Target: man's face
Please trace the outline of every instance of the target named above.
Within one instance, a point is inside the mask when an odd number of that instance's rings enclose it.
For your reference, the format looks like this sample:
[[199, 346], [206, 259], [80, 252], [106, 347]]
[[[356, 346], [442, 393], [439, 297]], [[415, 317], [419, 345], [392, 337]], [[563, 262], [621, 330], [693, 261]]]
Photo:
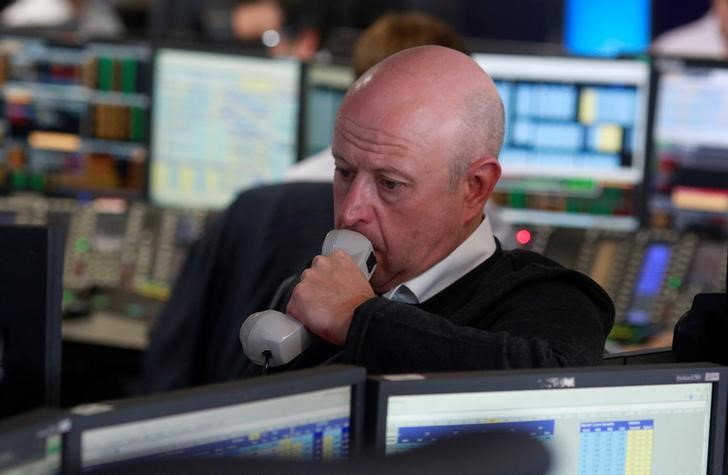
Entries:
[[[333, 146], [336, 168], [334, 183], [335, 224], [337, 228], [351, 229], [365, 235], [372, 243], [379, 264], [371, 280], [374, 290], [381, 293], [420, 274], [451, 252], [462, 239], [463, 196], [462, 185], [453, 190], [449, 189], [448, 159], [452, 145], [438, 133], [438, 127], [431, 127], [432, 133], [422, 133], [428, 128], [415, 116], [386, 114], [375, 119], [355, 112], [342, 114], [337, 122]], [[448, 128], [443, 124], [439, 130]]]

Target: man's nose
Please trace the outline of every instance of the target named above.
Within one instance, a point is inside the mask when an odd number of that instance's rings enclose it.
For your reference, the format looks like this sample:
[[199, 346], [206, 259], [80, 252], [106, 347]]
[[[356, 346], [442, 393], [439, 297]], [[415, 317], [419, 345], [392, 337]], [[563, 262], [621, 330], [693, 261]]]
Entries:
[[370, 220], [371, 216], [371, 190], [367, 181], [362, 176], [357, 176], [347, 190], [339, 211], [340, 225], [345, 228], [353, 228], [358, 224]]

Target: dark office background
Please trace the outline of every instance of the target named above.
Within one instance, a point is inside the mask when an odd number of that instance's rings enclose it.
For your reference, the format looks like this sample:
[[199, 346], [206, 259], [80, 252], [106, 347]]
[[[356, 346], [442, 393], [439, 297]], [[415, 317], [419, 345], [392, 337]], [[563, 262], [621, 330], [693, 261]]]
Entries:
[[[326, 1], [315, 0], [306, 2], [292, 2], [294, 12], [313, 7], [327, 9], [326, 14], [322, 15], [326, 30], [338, 28], [363, 29], [376, 19], [380, 14], [388, 10], [417, 9], [428, 11], [455, 25], [462, 34], [468, 37], [515, 41], [560, 43], [562, 34], [565, 0], [513, 0], [506, 2], [499, 0], [465, 0], [455, 1], [433, 0], [338, 0], [327, 6]], [[698, 18], [709, 8], [710, 0], [652, 0], [652, 15], [651, 36], [654, 37], [670, 29]], [[151, 5], [155, 2], [147, 0], [116, 0], [115, 4], [129, 32], [138, 34], [148, 32]], [[180, 8], [184, 4], [174, 1], [174, 8]], [[10, 2], [2, 1], [0, 6]]]

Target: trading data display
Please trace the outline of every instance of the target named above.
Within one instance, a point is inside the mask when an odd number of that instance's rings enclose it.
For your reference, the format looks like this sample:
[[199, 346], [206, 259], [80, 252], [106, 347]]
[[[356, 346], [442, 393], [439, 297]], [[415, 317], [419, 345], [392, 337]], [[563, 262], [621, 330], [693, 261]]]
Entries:
[[646, 125], [649, 79], [649, 66], [642, 61], [480, 54], [473, 57], [493, 78], [504, 105], [506, 116], [506, 133], [500, 157], [503, 173], [493, 198], [502, 208], [504, 219], [513, 223], [536, 224], [586, 228], [591, 227], [630, 230], [638, 228], [640, 212], [640, 188], [644, 174]]
[[299, 117], [300, 65], [292, 60], [162, 48], [155, 54], [154, 105], [152, 135], [151, 199], [158, 205], [203, 208], [221, 208], [227, 205], [240, 190], [257, 184], [281, 180], [285, 171], [296, 160]]
[[143, 197], [146, 185], [147, 135], [149, 110], [148, 77], [151, 49], [143, 44], [82, 43], [74, 44], [55, 42], [48, 39], [25, 37], [2, 37], [0, 41], [0, 88], [3, 113], [1, 144], [0, 181], [4, 188], [14, 191], [30, 190], [58, 196], [119, 196], [133, 198]]
[[348, 457], [351, 407], [351, 386], [337, 388], [221, 407], [121, 424], [86, 431], [81, 435], [82, 469], [88, 471], [128, 463], [174, 456], [179, 457], [205, 456], [236, 457], [261, 457], [281, 459], [332, 460]]
[[659, 59], [654, 62], [657, 73], [657, 83], [653, 137], [655, 161], [649, 207], [652, 224], [659, 227], [670, 227], [685, 230], [718, 231], [728, 235], [728, 63], [692, 62], [673, 59]]
[[587, 388], [571, 388], [396, 396], [390, 396], [387, 410], [385, 447], [387, 453], [400, 452], [458, 434], [502, 430], [527, 433], [543, 442], [553, 456], [550, 474], [571, 475], [603, 475], [620, 473], [701, 474], [708, 473], [712, 388], [710, 383], [697, 384], [673, 384]]

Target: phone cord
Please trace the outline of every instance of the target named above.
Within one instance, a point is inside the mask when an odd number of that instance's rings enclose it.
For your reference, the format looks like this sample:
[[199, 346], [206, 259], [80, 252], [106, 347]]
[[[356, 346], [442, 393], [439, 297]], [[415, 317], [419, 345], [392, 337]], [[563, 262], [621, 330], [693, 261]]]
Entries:
[[266, 350], [262, 352], [262, 355], [264, 359], [264, 364], [262, 374], [266, 375], [270, 366], [270, 360], [272, 357], [272, 353], [270, 350]]

